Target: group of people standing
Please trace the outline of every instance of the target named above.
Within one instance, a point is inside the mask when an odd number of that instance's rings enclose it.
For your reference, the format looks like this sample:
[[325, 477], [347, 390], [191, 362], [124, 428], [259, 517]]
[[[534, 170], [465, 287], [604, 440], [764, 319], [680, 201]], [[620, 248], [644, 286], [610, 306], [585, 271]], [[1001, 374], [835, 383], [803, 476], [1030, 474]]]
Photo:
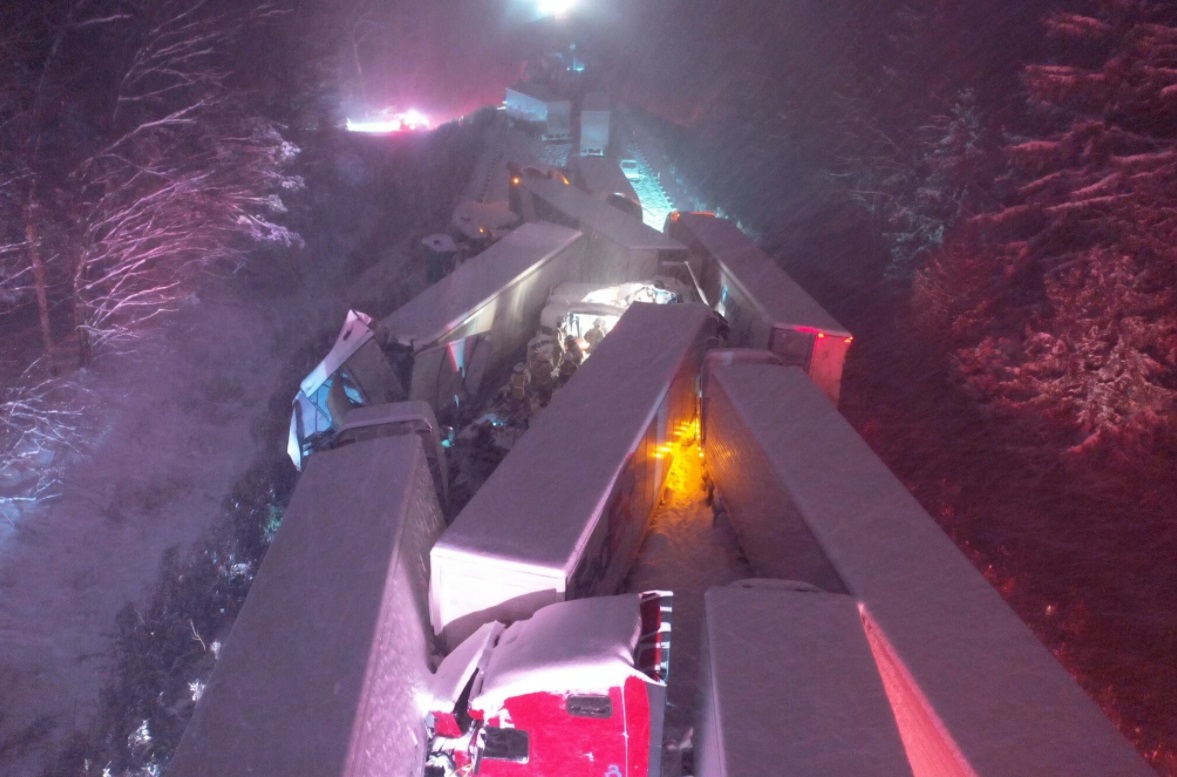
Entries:
[[606, 336], [605, 320], [598, 318], [582, 339], [567, 333], [563, 321], [557, 330], [542, 326], [540, 332], [530, 340], [527, 347], [526, 362], [516, 364], [510, 382], [510, 395], [516, 403], [530, 405], [533, 399], [538, 407], [547, 407], [555, 390], [568, 382], [586, 358]]

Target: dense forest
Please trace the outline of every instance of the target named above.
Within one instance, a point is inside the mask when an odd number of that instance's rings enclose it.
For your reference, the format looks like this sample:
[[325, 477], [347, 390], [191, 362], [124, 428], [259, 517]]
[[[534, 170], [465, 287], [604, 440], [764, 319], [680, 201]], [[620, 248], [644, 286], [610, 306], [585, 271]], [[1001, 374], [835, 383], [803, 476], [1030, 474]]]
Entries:
[[[609, 4], [580, 21], [590, 64], [613, 94], [649, 115], [684, 181], [739, 222], [856, 334], [843, 402], [845, 414], [1033, 629], [1159, 770], [1177, 775], [1177, 620], [1171, 615], [1177, 587], [1177, 239], [1177, 10], [1161, 0], [1065, 0], [1028, 4], [935, 0], [745, 2], [653, 1]], [[354, 230], [351, 261], [357, 273], [373, 261], [379, 243], [397, 231], [422, 229], [453, 195], [477, 144], [479, 122], [450, 125], [428, 142], [361, 161], [385, 176], [343, 176], [333, 157], [351, 153], [333, 132], [349, 109], [375, 95], [392, 102], [415, 90], [446, 91], [454, 113], [495, 100], [533, 44], [527, 31], [504, 26], [510, 3], [389, 3], [312, 0], [53, 0], [38, 4], [5, 3], [0, 36], [0, 322], [8, 367], [0, 378], [0, 469], [21, 470], [23, 491], [0, 494], [4, 509], [14, 511], [56, 492], [60, 471], [43, 465], [45, 449], [87, 447], [92, 399], [74, 379], [78, 370], [153, 337], [159, 320], [212, 277], [266, 263], [306, 274], [330, 260], [322, 232]], [[286, 477], [264, 465], [244, 478], [220, 542], [205, 550], [203, 572], [170, 558], [152, 611], [168, 628], [119, 623], [123, 665], [149, 657], [153, 668], [123, 671], [105, 700], [106, 729], [76, 743], [71, 761], [142, 766], [168, 749], [136, 747], [128, 720], [150, 719], [156, 690], [141, 679], [166, 675], [166, 633], [185, 644], [188, 620], [167, 610], [191, 599], [228, 555], [260, 555]], [[392, 223], [348, 222], [339, 203], [361, 195], [403, 215]], [[455, 18], [484, 35], [465, 41], [445, 25]], [[215, 597], [240, 597], [237, 579], [224, 578]]]

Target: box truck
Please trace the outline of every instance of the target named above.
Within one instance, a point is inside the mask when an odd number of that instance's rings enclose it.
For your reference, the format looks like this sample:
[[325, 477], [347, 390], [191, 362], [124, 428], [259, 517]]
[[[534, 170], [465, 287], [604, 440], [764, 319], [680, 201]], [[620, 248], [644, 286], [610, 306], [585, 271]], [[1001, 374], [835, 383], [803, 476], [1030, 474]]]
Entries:
[[610, 102], [607, 94], [600, 92], [589, 92], [582, 101], [580, 119], [580, 156], [604, 156], [608, 150], [610, 139]]

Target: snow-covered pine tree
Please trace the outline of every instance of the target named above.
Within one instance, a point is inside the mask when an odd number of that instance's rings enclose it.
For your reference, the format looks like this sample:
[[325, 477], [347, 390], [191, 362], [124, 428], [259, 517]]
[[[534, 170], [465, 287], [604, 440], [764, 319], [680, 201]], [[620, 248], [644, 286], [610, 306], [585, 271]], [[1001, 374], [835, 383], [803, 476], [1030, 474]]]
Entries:
[[960, 92], [947, 113], [935, 116], [920, 132], [921, 138], [915, 164], [905, 167], [904, 180], [891, 183], [897, 190], [885, 212], [886, 226], [884, 230], [891, 254], [887, 272], [890, 279], [904, 286], [912, 282], [913, 269], [923, 264], [925, 257], [943, 247], [947, 233], [965, 217], [975, 214], [984, 202], [992, 179], [986, 161], [989, 145], [981, 113], [974, 90], [967, 89]]
[[[1059, 61], [1028, 66], [1023, 73], [1037, 131], [1007, 145], [1004, 205], [971, 219], [973, 240], [950, 248], [924, 266], [916, 283], [916, 307], [959, 293], [945, 311], [988, 311], [991, 316], [942, 321], [952, 340], [954, 362], [968, 387], [992, 407], [1053, 421], [1063, 446], [1077, 453], [1110, 444], [1117, 450], [1144, 445], [1171, 420], [1177, 405], [1177, 113], [1177, 14], [1170, 5], [1142, 0], [1096, 0], [1089, 14], [1061, 13], [1046, 19], [1049, 39], [1058, 46]], [[976, 265], [988, 266], [990, 282], [976, 282]]]

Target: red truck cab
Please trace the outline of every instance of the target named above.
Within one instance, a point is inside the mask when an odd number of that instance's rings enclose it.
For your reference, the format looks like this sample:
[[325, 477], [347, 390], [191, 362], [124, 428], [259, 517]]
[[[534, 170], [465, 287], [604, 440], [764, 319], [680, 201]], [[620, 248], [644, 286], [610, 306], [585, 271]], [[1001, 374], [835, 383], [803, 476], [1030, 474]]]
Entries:
[[[439, 707], [430, 714], [431, 753], [427, 776], [475, 774], [485, 777], [558, 774], [568, 777], [650, 777], [660, 774], [662, 727], [669, 659], [670, 594], [663, 591], [566, 601], [542, 608], [530, 618], [507, 627], [487, 623], [444, 660], [436, 675], [448, 689], [433, 693]], [[448, 695], [453, 707], [442, 707]]]

